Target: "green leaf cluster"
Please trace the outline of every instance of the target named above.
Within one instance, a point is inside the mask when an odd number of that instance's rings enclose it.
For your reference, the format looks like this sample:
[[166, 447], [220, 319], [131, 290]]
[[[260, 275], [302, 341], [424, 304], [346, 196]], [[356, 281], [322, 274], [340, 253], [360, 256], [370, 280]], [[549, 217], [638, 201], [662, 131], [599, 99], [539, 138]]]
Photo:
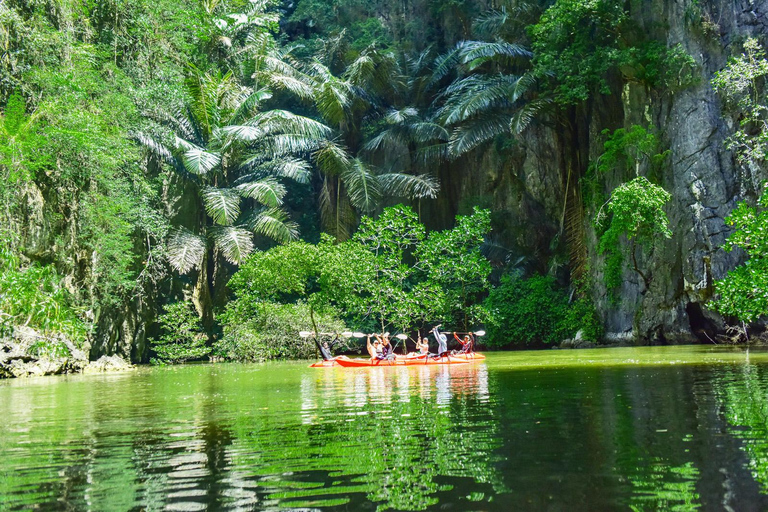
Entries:
[[[728, 317], [735, 318], [743, 322], [752, 322], [768, 314], [768, 193], [765, 186], [755, 207], [745, 202], [740, 203], [725, 220], [734, 230], [728, 238], [724, 248], [728, 251], [739, 249], [744, 251], [748, 257], [746, 262], [715, 282], [715, 298], [711, 303], [715, 310]], [[731, 59], [726, 67], [716, 74], [712, 82], [713, 88], [723, 95], [729, 108], [740, 117], [739, 129], [726, 142], [727, 147], [734, 150], [739, 161], [743, 164], [751, 165], [764, 163], [768, 152], [768, 132], [765, 125], [768, 114], [768, 98], [766, 94], [766, 77], [768, 73], [768, 64], [764, 50], [757, 40], [749, 38], [744, 43], [744, 53]]]
[[155, 362], [162, 364], [169, 363], [173, 364], [180, 363], [190, 360], [200, 359], [210, 354], [210, 348], [206, 345], [208, 337], [205, 333], [201, 322], [191, 304], [185, 301], [180, 301], [175, 303], [165, 306], [164, 311], [158, 318], [158, 322], [163, 332], [159, 337], [151, 342], [151, 348], [156, 356]]
[[744, 42], [744, 53], [730, 59], [728, 65], [722, 70], [716, 73], [712, 81], [713, 89], [725, 98], [726, 107], [738, 117], [739, 129], [726, 140], [726, 146], [735, 152], [738, 160], [742, 163], [757, 162], [764, 162], [768, 153], [768, 130], [765, 125], [768, 120], [768, 92], [766, 78], [768, 74], [768, 63], [764, 49], [756, 39], [750, 38]]
[[724, 278], [715, 282], [716, 299], [712, 303], [713, 307], [723, 315], [736, 318], [747, 323], [752, 322], [768, 314], [768, 194], [764, 192], [757, 206], [751, 206], [743, 202], [738, 205], [726, 219], [726, 223], [735, 228], [724, 248], [729, 251], [739, 248], [745, 252], [749, 259], [742, 265], [729, 272]]
[[363, 217], [358, 231], [351, 240], [335, 244], [330, 236], [324, 235], [320, 243], [293, 242], [250, 255], [228, 283], [237, 298], [228, 305], [223, 320], [225, 333], [235, 333], [252, 318], [264, 316], [263, 304], [301, 304], [313, 311], [336, 311], [348, 326], [368, 332], [390, 330], [403, 332], [422, 327], [429, 322], [447, 322], [458, 327], [467, 328], [485, 319], [480, 305], [489, 288], [490, 265], [480, 252], [480, 246], [490, 229], [489, 211], [476, 209], [472, 216], [458, 217], [454, 229], [427, 233], [412, 208], [401, 206], [386, 208], [378, 218]]
[[598, 251], [606, 255], [605, 284], [610, 289], [615, 289], [622, 284], [623, 262], [620, 241], [623, 236], [630, 241], [630, 255], [634, 270], [642, 277], [647, 288], [651, 279], [638, 268], [635, 252], [637, 244], [652, 249], [659, 237], [670, 238], [671, 234], [668, 225], [668, 219], [663, 206], [671, 199], [671, 195], [661, 187], [653, 184], [645, 177], [640, 176], [615, 188], [603, 211], [598, 213], [597, 222], [600, 227], [607, 227], [600, 238]]
[[528, 27], [534, 53], [534, 74], [540, 79], [549, 83], [558, 102], [562, 105], [575, 105], [583, 102], [595, 94], [610, 94], [609, 75], [613, 72], [621, 71], [627, 79], [640, 82], [649, 87], [675, 90], [694, 84], [695, 61], [679, 45], [669, 48], [656, 41], [638, 41], [627, 8], [627, 3], [620, 0], [557, 0], [542, 15], [537, 23]]
[[10, 335], [16, 326], [26, 326], [34, 328], [45, 334], [63, 334], [77, 345], [82, 346], [86, 340], [87, 326], [79, 317], [74, 306], [74, 297], [62, 286], [61, 279], [53, 265], [42, 266], [35, 264], [23, 266], [8, 246], [0, 249], [0, 336]]
[[[346, 330], [345, 324], [340, 320], [337, 312], [331, 308], [323, 307], [318, 310], [312, 309], [306, 302], [287, 303], [266, 302], [253, 302], [248, 309], [248, 316], [234, 317], [235, 312], [242, 314], [236, 307], [227, 310], [228, 317], [222, 339], [214, 344], [214, 354], [227, 359], [246, 362], [261, 361], [273, 359], [306, 359], [317, 357], [317, 350], [315, 344], [297, 335], [301, 331], [314, 332], [315, 325], [320, 333], [340, 333]], [[352, 346], [349, 340], [343, 339], [342, 343], [334, 344], [333, 351], [348, 350]], [[321, 335], [318, 340], [332, 342], [335, 336]]]
[[505, 347], [515, 345], [524, 345], [555, 344], [567, 338], [573, 338], [579, 330], [584, 340], [599, 341], [602, 336], [602, 325], [591, 302], [586, 298], [581, 298], [569, 303], [568, 294], [556, 285], [554, 278], [550, 276], [535, 276], [525, 279], [518, 275], [509, 274], [502, 277], [501, 283], [491, 291], [485, 302], [489, 317], [487, 325], [487, 337], [483, 342], [492, 347]]

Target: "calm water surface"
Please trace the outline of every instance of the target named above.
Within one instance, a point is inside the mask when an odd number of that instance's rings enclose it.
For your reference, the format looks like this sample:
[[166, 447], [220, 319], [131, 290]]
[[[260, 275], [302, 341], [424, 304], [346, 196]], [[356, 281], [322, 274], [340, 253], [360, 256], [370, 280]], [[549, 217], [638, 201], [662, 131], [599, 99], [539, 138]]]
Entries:
[[490, 354], [485, 363], [451, 367], [309, 369], [304, 362], [257, 365], [224, 364], [142, 369], [126, 374], [38, 378], [0, 382], [0, 509], [115, 510], [550, 510], [768, 510], [768, 352], [714, 347], [667, 347]]

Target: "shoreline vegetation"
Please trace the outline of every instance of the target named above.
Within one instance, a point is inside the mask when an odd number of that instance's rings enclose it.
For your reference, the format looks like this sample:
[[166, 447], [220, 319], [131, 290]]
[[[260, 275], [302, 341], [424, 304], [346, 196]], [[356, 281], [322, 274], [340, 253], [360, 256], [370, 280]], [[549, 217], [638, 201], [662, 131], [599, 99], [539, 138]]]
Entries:
[[[768, 198], [763, 181], [768, 148], [768, 61], [760, 38], [739, 38], [730, 59], [701, 83], [702, 66], [683, 47], [640, 29], [627, 1], [559, 0], [508, 11], [506, 6], [479, 14], [473, 2], [460, 2], [458, 18], [430, 10], [434, 22], [455, 28], [439, 37], [438, 25], [385, 27], [374, 12], [355, 20], [352, 0], [339, 0], [336, 10], [313, 0], [285, 3], [269, 0], [226, 0], [181, 6], [177, 0], [138, 0], [130, 5], [54, 0], [55, 8], [20, 0], [0, 3], [0, 262], [0, 376], [125, 368], [130, 362], [168, 364], [197, 360], [257, 361], [314, 356], [314, 344], [297, 336], [300, 331], [426, 333], [436, 323], [457, 331], [484, 328], [486, 349], [567, 347], [676, 342], [751, 343], [764, 337], [768, 305]], [[715, 207], [706, 227], [708, 253], [684, 276], [681, 224], [680, 196], [667, 129], [630, 116], [609, 126], [583, 124], [595, 102], [623, 95], [632, 85], [651, 98], [699, 92], [720, 100], [730, 133], [716, 153], [734, 164], [733, 196]], [[469, 187], [465, 178], [482, 170], [492, 177], [484, 187]], [[666, 266], [677, 269], [675, 291], [663, 286]], [[531, 163], [526, 154], [534, 146], [550, 156]], [[360, 341], [344, 340], [338, 351], [360, 351]], [[509, 198], [496, 197], [499, 183], [507, 181]], [[698, 202], [708, 183], [690, 185]]]

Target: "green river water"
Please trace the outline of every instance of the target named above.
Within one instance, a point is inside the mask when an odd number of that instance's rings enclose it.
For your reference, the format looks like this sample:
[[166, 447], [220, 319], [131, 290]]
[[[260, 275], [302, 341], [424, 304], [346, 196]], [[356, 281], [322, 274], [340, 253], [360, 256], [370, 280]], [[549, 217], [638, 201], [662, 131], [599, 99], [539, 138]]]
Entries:
[[0, 382], [0, 510], [93, 510], [474, 510], [768, 510], [768, 352], [710, 346], [492, 353], [485, 362], [458, 366], [342, 369], [311, 369], [306, 362], [253, 365], [228, 364], [146, 368], [124, 374], [54, 377]]

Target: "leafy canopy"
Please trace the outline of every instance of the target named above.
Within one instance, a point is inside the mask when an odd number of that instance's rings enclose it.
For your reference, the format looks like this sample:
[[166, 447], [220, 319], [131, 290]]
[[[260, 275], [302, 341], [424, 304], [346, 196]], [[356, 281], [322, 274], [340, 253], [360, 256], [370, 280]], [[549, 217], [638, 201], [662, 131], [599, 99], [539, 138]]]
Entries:
[[[746, 322], [752, 322], [768, 314], [768, 192], [764, 185], [761, 196], [754, 207], [742, 201], [726, 219], [726, 223], [736, 228], [726, 241], [725, 249], [729, 251], [739, 248], [746, 252], [748, 258], [746, 262], [715, 282], [715, 299], [711, 305], [722, 314]], [[726, 103], [741, 119], [739, 130], [726, 141], [727, 146], [735, 151], [738, 161], [746, 165], [758, 165], [765, 162], [768, 148], [768, 132], [765, 125], [768, 103], [765, 78], [768, 74], [768, 65], [763, 48], [753, 39], [748, 39], [744, 44], [744, 53], [730, 60], [726, 68], [717, 73], [712, 83], [715, 90], [724, 96]]]
[[668, 226], [668, 219], [663, 207], [671, 199], [671, 195], [661, 187], [653, 184], [645, 177], [641, 176], [615, 188], [604, 210], [598, 213], [597, 224], [604, 227], [607, 223], [607, 228], [600, 237], [599, 252], [608, 255], [606, 263], [606, 285], [610, 288], [617, 288], [622, 282], [623, 257], [620, 251], [620, 239], [623, 235], [631, 242], [630, 253], [634, 269], [643, 279], [647, 289], [651, 279], [638, 268], [635, 252], [637, 244], [653, 247], [658, 237], [671, 238], [671, 232]]
[[151, 348], [157, 357], [156, 361], [160, 363], [169, 363], [173, 364], [195, 359], [200, 359], [208, 355], [210, 348], [206, 346], [207, 338], [200, 321], [190, 303], [184, 301], [180, 301], [169, 305], [164, 308], [164, 313], [159, 316], [158, 321], [163, 331], [162, 335], [151, 343]]

